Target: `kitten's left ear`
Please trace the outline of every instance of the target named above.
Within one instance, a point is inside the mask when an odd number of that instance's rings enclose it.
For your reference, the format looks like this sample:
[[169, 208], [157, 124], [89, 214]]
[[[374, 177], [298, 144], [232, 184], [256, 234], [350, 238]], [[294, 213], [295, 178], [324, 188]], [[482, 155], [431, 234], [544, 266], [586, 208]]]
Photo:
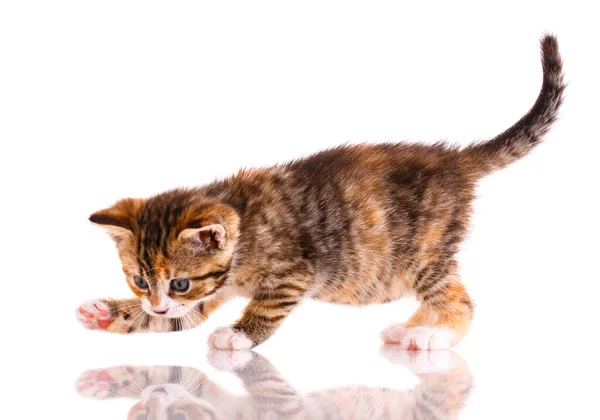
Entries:
[[127, 198], [119, 201], [111, 207], [93, 213], [89, 218], [90, 221], [101, 226], [106, 229], [111, 237], [118, 243], [127, 237], [132, 235], [136, 221], [137, 215], [143, 206], [144, 200], [140, 199]]
[[227, 243], [227, 232], [223, 225], [219, 224], [213, 224], [198, 228], [189, 228], [182, 231], [178, 236], [179, 240], [188, 241], [206, 251], [225, 248]]

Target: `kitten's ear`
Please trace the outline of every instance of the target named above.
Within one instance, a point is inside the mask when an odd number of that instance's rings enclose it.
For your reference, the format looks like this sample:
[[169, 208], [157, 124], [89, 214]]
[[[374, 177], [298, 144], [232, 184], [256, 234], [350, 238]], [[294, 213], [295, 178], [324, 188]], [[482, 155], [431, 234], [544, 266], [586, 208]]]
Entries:
[[212, 224], [199, 228], [189, 228], [182, 231], [177, 238], [182, 241], [187, 241], [199, 247], [203, 250], [208, 251], [218, 249], [223, 249], [226, 247], [227, 239], [227, 232], [222, 224]]
[[133, 235], [133, 231], [136, 221], [137, 215], [143, 206], [144, 200], [140, 199], [127, 198], [117, 202], [111, 207], [93, 213], [89, 218], [90, 221], [101, 226], [106, 229], [110, 236], [118, 243], [127, 237]]

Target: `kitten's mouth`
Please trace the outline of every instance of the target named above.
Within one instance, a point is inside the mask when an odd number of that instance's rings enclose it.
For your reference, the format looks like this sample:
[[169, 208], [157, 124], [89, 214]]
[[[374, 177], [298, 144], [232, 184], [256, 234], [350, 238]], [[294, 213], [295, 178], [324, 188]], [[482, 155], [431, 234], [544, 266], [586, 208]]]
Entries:
[[162, 313], [157, 313], [153, 311], [150, 315], [161, 318], [180, 318], [185, 316], [190, 310], [190, 308], [183, 305], [178, 305], [177, 307], [171, 308], [170, 308], [166, 311]]
[[152, 314], [153, 316], [161, 318], [179, 318], [185, 315], [185, 313], [181, 311], [168, 311], [168, 312], [160, 314]]

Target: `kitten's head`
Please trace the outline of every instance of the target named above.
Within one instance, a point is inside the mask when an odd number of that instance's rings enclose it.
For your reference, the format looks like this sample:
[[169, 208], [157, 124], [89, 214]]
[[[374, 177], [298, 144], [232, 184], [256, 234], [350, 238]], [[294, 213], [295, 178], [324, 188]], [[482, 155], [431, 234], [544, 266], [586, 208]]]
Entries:
[[90, 215], [90, 221], [104, 227], [116, 243], [128, 285], [136, 295], [142, 298], [142, 308], [151, 315], [171, 318], [182, 317], [200, 301], [214, 295], [225, 283], [238, 234], [239, 218], [235, 210], [229, 206], [202, 198], [194, 190], [174, 190], [146, 199], [123, 199], [111, 207]]
[[167, 383], [168, 384], [150, 386], [143, 390], [140, 396], [140, 401], [131, 408], [128, 415], [128, 420], [187, 420], [216, 419], [217, 416], [212, 406], [206, 401], [196, 398], [189, 394], [185, 388], [175, 384]]

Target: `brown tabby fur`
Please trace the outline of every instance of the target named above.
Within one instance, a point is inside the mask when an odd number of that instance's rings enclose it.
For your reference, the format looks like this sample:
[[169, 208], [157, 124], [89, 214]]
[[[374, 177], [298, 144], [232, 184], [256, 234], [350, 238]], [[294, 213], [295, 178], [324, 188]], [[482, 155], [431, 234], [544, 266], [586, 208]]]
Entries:
[[[233, 329], [244, 333], [256, 345], [269, 338], [298, 303], [307, 298], [352, 305], [364, 305], [388, 302], [414, 293], [422, 305], [405, 326], [409, 328], [422, 326], [443, 327], [452, 331], [452, 346], [468, 333], [474, 306], [460, 281], [455, 255], [467, 231], [476, 182], [482, 177], [524, 156], [539, 142], [556, 118], [563, 94], [562, 65], [555, 37], [545, 36], [541, 42], [544, 77], [540, 94], [532, 109], [512, 127], [491, 140], [461, 149], [441, 143], [431, 146], [404, 143], [392, 144], [341, 146], [286, 164], [273, 167], [240, 171], [237, 175], [202, 187], [169, 191], [147, 199], [123, 199], [112, 207], [93, 214], [90, 221], [107, 227], [116, 241], [128, 283], [138, 298], [125, 301], [109, 301], [113, 322], [108, 330], [117, 332], [178, 330], [195, 326], [231, 295], [243, 295], [252, 299]], [[160, 282], [179, 278], [192, 278], [192, 288], [188, 293], [172, 297], [193, 307], [189, 317], [168, 319], [139, 313], [139, 298], [146, 297], [155, 305], [154, 290]], [[225, 238], [211, 237], [200, 246], [180, 237], [181, 231], [215, 225], [224, 226]], [[135, 287], [132, 276], [141, 276], [149, 282], [151, 291], [143, 292]]]

